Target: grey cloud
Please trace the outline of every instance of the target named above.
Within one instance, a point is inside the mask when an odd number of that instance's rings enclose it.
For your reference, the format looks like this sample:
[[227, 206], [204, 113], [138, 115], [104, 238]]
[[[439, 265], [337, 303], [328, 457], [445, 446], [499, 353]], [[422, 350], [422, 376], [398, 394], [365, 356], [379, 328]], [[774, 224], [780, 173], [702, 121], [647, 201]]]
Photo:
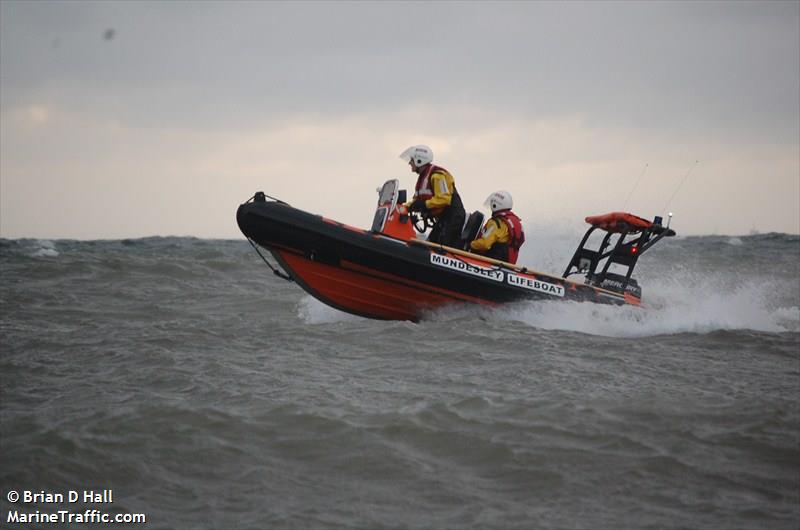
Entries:
[[[705, 127], [724, 133], [791, 143], [798, 138], [800, 75], [800, 15], [797, 2], [631, 3], [456, 2], [428, 3], [303, 2], [295, 3], [2, 3], [3, 105], [25, 103], [34, 97], [90, 112], [101, 112], [138, 126], [246, 127], [298, 112], [337, 115], [401, 107], [410, 103], [491, 109], [499, 114], [539, 117], [581, 115], [591, 124], [635, 128], [656, 134]], [[111, 26], [118, 32], [113, 40], [104, 41], [96, 37]]]

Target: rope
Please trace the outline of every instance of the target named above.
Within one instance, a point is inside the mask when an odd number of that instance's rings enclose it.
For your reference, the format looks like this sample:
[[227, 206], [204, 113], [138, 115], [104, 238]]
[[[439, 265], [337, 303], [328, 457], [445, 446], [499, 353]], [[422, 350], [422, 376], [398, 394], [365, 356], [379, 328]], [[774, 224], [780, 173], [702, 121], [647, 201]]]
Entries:
[[247, 238], [248, 241], [262, 259], [266, 265], [270, 268], [275, 275], [290, 282], [294, 280], [290, 276], [274, 267], [270, 264], [250, 238]]
[[262, 192], [256, 192], [256, 194], [255, 194], [248, 199], [242, 204], [245, 204], [251, 202], [253, 202], [257, 197], [258, 199], [259, 195], [263, 196], [265, 199], [268, 198], [280, 204], [289, 205], [286, 202], [271, 196], [267, 195]]
[[[249, 237], [247, 237], [247, 240], [265, 263], [272, 271], [277, 276], [288, 281], [293, 281], [292, 277], [272, 266]], [[261, 200], [262, 202], [267, 198], [271, 199], [276, 202], [282, 204], [289, 205], [282, 200], [267, 195], [262, 192], [258, 192], [245, 202], [245, 204], [252, 201]]]

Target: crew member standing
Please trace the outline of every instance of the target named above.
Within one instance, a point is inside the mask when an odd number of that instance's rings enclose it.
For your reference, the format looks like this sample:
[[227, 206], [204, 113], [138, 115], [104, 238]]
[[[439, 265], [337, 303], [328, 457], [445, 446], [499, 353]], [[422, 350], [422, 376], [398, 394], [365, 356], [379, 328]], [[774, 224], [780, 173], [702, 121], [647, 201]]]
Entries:
[[483, 204], [492, 211], [492, 216], [485, 224], [479, 236], [470, 243], [470, 249], [474, 252], [503, 261], [514, 264], [517, 262], [519, 250], [525, 240], [524, 232], [520, 218], [511, 211], [513, 200], [510, 193], [506, 191], [498, 191], [491, 194]]
[[424, 145], [418, 145], [407, 148], [399, 157], [408, 162], [412, 171], [418, 174], [413, 200], [409, 204], [410, 211], [418, 211], [436, 220], [427, 241], [455, 247], [461, 244], [461, 234], [465, 219], [465, 211], [460, 197], [456, 189], [453, 176], [445, 169], [433, 164], [433, 154], [431, 149]]

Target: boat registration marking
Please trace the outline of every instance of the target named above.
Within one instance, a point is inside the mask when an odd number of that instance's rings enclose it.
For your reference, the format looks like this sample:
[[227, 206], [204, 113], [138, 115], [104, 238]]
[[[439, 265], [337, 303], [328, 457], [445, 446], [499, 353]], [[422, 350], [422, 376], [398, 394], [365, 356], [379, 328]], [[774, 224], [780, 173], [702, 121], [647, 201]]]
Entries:
[[466, 273], [499, 282], [503, 282], [503, 271], [497, 269], [480, 267], [461, 260], [452, 258], [431, 252], [430, 257], [430, 262], [435, 265]]
[[564, 297], [565, 290], [563, 286], [541, 281], [512, 273], [507, 274], [507, 282], [512, 285], [535, 291], [544, 293], [559, 297]]

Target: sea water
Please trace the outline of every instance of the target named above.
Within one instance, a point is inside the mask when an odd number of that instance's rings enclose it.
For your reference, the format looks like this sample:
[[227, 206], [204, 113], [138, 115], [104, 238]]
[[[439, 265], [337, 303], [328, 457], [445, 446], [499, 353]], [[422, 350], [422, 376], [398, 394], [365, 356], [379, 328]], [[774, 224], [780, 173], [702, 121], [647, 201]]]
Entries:
[[[419, 323], [373, 321], [341, 313], [314, 300], [296, 285], [272, 275], [245, 241], [161, 238], [109, 241], [0, 240], [0, 513], [4, 527], [45, 527], [40, 518], [58, 510], [76, 512], [91, 523], [101, 514], [145, 514], [147, 528], [382, 528], [571, 529], [712, 528], [797, 529], [800, 521], [800, 239], [795, 235], [677, 237], [663, 242], [642, 257], [635, 275], [643, 287], [644, 309], [568, 302], [525, 302], [494, 309], [459, 305], [430, 313]], [[569, 238], [530, 237], [519, 262], [548, 273], [561, 274], [580, 235]], [[13, 513], [40, 514], [39, 524], [7, 523]], [[83, 502], [85, 493], [113, 493], [113, 501]]]

